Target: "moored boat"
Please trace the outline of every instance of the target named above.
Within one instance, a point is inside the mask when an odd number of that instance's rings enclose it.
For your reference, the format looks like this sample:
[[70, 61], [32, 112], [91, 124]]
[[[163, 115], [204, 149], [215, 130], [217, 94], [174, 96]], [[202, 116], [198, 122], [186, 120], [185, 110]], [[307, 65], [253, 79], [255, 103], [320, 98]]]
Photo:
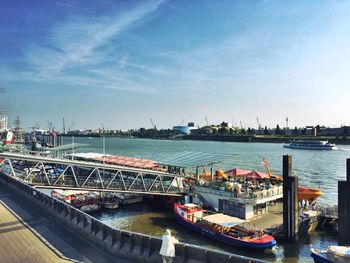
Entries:
[[110, 200], [108, 201], [104, 201], [102, 205], [103, 207], [103, 208], [111, 210], [117, 209], [119, 206], [119, 202], [117, 201]]
[[350, 263], [350, 247], [348, 246], [329, 246], [327, 250], [322, 250], [314, 248], [311, 248], [311, 256], [314, 260], [315, 263]]
[[140, 195], [130, 194], [118, 193], [116, 195], [120, 201], [120, 204], [123, 205], [134, 204], [139, 203], [143, 201], [143, 197]]
[[179, 204], [175, 204], [174, 207], [175, 216], [177, 221], [184, 226], [194, 231], [215, 239], [221, 242], [237, 247], [259, 249], [265, 249], [272, 248], [276, 243], [275, 239], [271, 236], [265, 234], [261, 231], [246, 228], [243, 226], [244, 220], [226, 215], [221, 213], [216, 213], [208, 210], [204, 210], [202, 207], [194, 204], [187, 204], [183, 205]]
[[106, 195], [101, 198], [102, 207], [106, 209], [113, 210], [118, 208], [119, 206], [120, 201], [119, 201], [118, 197], [117, 197], [113, 195], [107, 196]]
[[71, 205], [76, 208], [88, 213], [100, 211], [101, 209], [100, 198], [95, 194], [91, 193], [88, 191], [60, 190], [56, 189], [51, 191], [51, 196], [56, 198]]
[[336, 145], [325, 140], [294, 140], [287, 144], [283, 144], [283, 147], [288, 148], [295, 149], [314, 150], [335, 150], [337, 149]]
[[299, 201], [303, 200], [308, 201], [311, 203], [312, 202], [320, 196], [323, 194], [319, 188], [312, 188], [304, 186], [299, 186], [298, 189], [298, 199]]

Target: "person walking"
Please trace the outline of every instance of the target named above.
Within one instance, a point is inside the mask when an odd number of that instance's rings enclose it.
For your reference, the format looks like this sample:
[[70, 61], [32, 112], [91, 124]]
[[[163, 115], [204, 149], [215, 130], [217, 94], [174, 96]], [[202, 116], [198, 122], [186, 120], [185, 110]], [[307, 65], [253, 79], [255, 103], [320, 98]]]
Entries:
[[163, 263], [172, 263], [175, 256], [175, 244], [180, 242], [175, 238], [176, 237], [171, 236], [171, 232], [168, 228], [165, 233], [162, 237], [162, 245], [159, 253], [162, 257], [163, 261]]

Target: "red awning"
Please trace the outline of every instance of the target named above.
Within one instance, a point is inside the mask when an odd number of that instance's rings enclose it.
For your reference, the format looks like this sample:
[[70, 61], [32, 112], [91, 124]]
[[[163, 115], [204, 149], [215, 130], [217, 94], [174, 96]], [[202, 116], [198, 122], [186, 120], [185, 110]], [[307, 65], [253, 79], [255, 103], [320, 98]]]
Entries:
[[257, 171], [253, 171], [243, 176], [251, 179], [265, 179], [269, 178], [269, 175], [268, 174]]
[[232, 169], [228, 171], [224, 172], [228, 175], [231, 176], [244, 176], [252, 172], [253, 171], [247, 170], [246, 170], [238, 168], [233, 168], [235, 169]]

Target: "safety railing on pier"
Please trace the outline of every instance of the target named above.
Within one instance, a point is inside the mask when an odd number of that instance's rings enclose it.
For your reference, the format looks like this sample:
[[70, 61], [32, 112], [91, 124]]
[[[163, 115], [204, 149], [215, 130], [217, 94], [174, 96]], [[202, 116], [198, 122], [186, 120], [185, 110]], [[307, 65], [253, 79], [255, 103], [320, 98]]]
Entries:
[[320, 210], [320, 215], [324, 217], [337, 219], [338, 217], [338, 205], [317, 205], [316, 208], [319, 212]]
[[212, 194], [218, 196], [222, 196], [228, 198], [240, 200], [244, 200], [245, 202], [249, 202], [253, 201], [257, 203], [269, 201], [268, 199], [275, 200], [283, 197], [283, 187], [281, 186], [272, 187], [272, 188], [264, 190], [253, 191], [240, 193], [241, 194], [234, 193], [233, 191], [223, 190], [214, 189], [209, 186], [195, 186], [195, 191], [199, 193], [205, 193]]
[[0, 159], [4, 159], [0, 164], [1, 170], [8, 175], [27, 184], [40, 188], [81, 190], [138, 193], [145, 194], [168, 195], [181, 195], [183, 189], [182, 184], [182, 180], [185, 176], [148, 169], [143, 169], [83, 161], [72, 160], [28, 155], [9, 153], [0, 153]]

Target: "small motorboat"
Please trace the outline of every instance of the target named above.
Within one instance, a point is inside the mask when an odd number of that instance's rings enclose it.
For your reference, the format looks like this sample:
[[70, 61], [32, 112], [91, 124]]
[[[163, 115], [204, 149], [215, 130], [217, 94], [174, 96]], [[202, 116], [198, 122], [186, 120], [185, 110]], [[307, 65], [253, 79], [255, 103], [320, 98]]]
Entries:
[[109, 193], [100, 193], [101, 198], [100, 201], [102, 205], [102, 208], [110, 210], [113, 210], [119, 208], [120, 199], [115, 195], [117, 194]]
[[311, 256], [314, 260], [315, 263], [350, 263], [350, 247], [348, 246], [329, 246], [327, 250], [322, 250], [315, 248], [311, 248]]
[[268, 249], [273, 247], [277, 243], [273, 237], [257, 230], [245, 228], [243, 224], [244, 220], [226, 215], [221, 213], [217, 213], [207, 210], [205, 210], [201, 207], [195, 204], [175, 204], [174, 207], [175, 216], [177, 221], [184, 226], [192, 230], [232, 246], [244, 248], [262, 249]]

